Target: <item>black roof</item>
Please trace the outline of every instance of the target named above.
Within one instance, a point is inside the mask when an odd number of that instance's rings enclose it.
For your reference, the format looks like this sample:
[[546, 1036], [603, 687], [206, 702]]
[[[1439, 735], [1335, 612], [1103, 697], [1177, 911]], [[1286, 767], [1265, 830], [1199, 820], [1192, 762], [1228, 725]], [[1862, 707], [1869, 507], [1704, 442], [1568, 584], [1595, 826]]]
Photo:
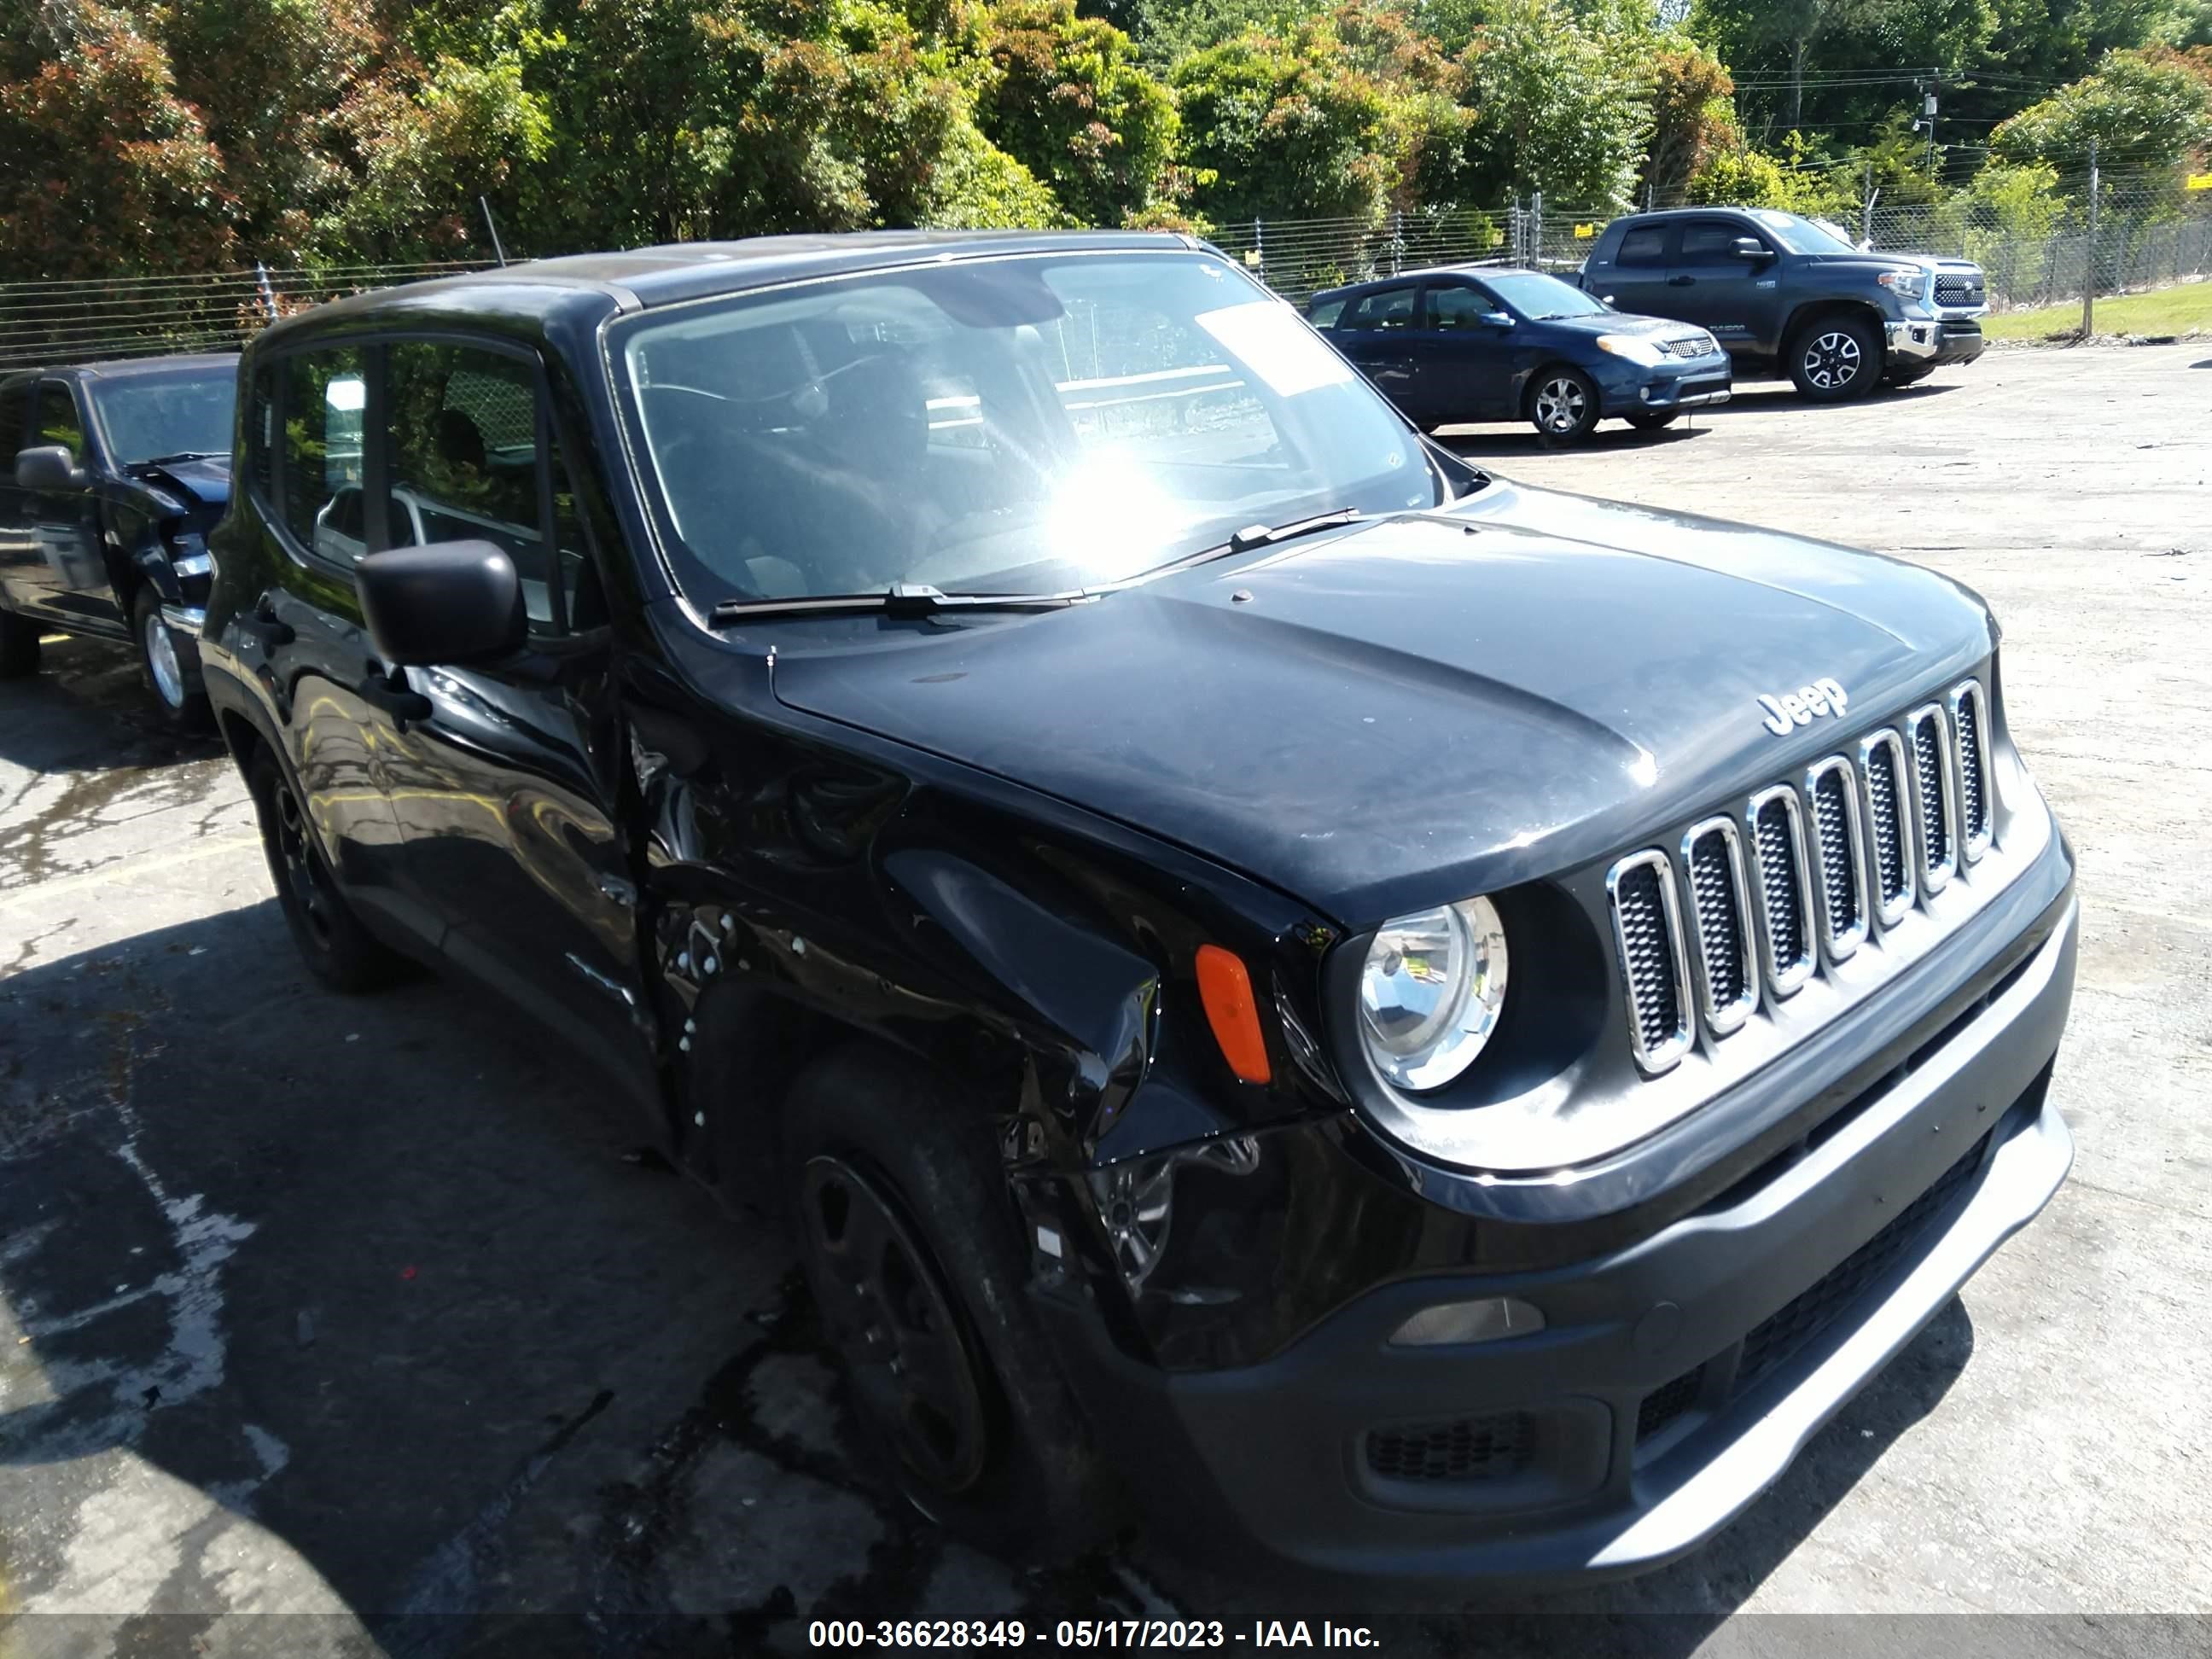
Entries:
[[214, 370], [228, 374], [236, 371], [239, 353], [234, 351], [178, 354], [72, 363], [20, 365], [0, 369], [0, 379], [11, 380], [21, 375], [75, 375], [91, 380], [120, 380], [194, 370]]
[[561, 256], [364, 293], [315, 307], [264, 331], [264, 338], [344, 325], [351, 319], [398, 309], [436, 315], [522, 312], [546, 318], [589, 308], [632, 311], [813, 277], [948, 259], [1067, 251], [1196, 249], [1204, 245], [1180, 234], [1150, 231], [894, 230], [818, 234], [796, 234], [651, 246], [629, 251]]

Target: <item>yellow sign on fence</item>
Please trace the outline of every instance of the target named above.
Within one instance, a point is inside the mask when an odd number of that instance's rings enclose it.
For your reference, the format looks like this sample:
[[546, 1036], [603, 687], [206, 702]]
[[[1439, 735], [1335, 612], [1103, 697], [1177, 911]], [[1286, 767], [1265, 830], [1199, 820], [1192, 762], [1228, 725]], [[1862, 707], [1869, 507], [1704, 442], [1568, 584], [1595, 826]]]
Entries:
[[1596, 225], [1590, 223], [1576, 223], [1572, 228], [1572, 235], [1578, 240], [1585, 240], [1595, 235]]
[[2212, 190], [2212, 172], [2190, 175], [2186, 180], [2186, 188], [2191, 191]]

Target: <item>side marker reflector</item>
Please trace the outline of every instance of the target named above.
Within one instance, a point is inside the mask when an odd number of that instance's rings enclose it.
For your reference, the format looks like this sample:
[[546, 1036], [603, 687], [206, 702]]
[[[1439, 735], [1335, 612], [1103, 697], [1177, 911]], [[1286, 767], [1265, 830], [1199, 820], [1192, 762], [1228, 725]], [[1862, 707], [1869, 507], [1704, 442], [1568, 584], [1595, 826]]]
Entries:
[[1231, 951], [1210, 944], [1200, 946], [1196, 955], [1196, 970], [1203, 1004], [1216, 1042], [1233, 1073], [1244, 1081], [1264, 1084], [1271, 1080], [1272, 1073], [1248, 972], [1242, 960]]

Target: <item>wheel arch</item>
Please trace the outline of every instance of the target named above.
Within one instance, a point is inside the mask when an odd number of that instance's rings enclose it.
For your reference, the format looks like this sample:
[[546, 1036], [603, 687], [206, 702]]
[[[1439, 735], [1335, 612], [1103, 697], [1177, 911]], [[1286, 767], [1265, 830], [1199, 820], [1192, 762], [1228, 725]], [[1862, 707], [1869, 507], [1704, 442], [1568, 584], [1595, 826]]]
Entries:
[[1867, 301], [1845, 297], [1832, 296], [1802, 301], [1786, 317], [1779, 338], [1780, 361], [1785, 368], [1802, 332], [1814, 324], [1828, 317], [1848, 317], [1868, 325], [1872, 332], [1877, 351], [1887, 362], [1886, 319], [1878, 307]]

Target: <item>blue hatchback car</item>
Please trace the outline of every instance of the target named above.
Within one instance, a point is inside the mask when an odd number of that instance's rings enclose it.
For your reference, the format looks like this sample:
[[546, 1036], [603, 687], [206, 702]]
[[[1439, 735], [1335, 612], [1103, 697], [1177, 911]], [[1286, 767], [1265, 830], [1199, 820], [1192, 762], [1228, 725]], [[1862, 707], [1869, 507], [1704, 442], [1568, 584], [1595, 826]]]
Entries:
[[1580, 441], [1603, 418], [1617, 416], [1644, 430], [1665, 427], [1686, 409], [1726, 402], [1733, 391], [1730, 358], [1711, 334], [1694, 325], [1615, 312], [1597, 298], [1551, 275], [1523, 269], [1485, 266], [1427, 270], [1316, 293], [1308, 305], [1308, 319], [1416, 424], [1425, 429], [1462, 422], [1528, 419], [1547, 445]]

